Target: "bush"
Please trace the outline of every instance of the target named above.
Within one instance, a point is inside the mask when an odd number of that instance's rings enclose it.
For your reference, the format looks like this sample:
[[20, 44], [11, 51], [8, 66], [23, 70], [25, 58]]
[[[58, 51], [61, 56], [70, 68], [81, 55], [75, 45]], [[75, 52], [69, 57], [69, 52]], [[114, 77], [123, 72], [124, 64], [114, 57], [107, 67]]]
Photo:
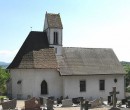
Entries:
[[127, 90], [125, 91], [130, 93], [130, 87], [127, 87], [126, 89]]

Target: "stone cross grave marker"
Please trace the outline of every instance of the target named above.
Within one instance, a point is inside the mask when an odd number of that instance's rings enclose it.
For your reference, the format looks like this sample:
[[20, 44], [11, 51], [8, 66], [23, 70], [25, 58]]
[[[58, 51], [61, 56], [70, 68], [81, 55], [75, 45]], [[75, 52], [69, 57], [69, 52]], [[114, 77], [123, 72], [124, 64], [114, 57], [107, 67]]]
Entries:
[[80, 110], [88, 110], [89, 107], [91, 107], [91, 104], [89, 104], [89, 101], [85, 101], [85, 104], [83, 100], [81, 100], [81, 103]]
[[116, 92], [116, 87], [113, 87], [113, 91], [109, 93], [111, 94], [109, 95], [112, 95], [113, 107], [114, 108], [116, 108], [117, 99], [116, 98], [116, 94], [119, 94], [119, 92]]

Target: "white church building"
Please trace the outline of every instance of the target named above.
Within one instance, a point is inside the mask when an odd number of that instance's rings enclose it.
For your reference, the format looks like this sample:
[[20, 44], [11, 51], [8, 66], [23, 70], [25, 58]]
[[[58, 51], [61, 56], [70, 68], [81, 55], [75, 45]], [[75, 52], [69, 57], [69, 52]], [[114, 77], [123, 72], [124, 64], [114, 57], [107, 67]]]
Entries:
[[123, 99], [125, 96], [125, 79], [124, 81], [125, 72], [123, 68], [115, 54], [113, 50], [109, 48], [85, 48], [67, 47], [63, 47], [62, 43], [63, 41], [63, 26], [61, 21], [60, 14], [56, 14], [46, 13], [45, 17], [44, 26], [43, 32], [33, 31], [30, 32], [14, 59], [7, 69], [10, 71], [11, 77], [7, 84], [8, 86], [8, 95], [13, 98], [22, 99], [27, 99], [28, 96], [35, 97], [49, 97], [54, 96], [52, 97], [58, 98], [62, 96], [72, 98], [78, 97], [91, 98], [95, 99], [96, 98], [103, 97], [104, 100], [106, 100], [112, 90], [112, 87], [116, 87], [119, 92], [117, 96], [118, 99]]

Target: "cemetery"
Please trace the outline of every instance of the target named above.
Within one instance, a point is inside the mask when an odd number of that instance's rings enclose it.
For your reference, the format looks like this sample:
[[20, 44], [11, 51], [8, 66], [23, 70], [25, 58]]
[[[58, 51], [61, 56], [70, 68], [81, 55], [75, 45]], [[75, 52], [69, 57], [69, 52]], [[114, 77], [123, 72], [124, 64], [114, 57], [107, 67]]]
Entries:
[[130, 108], [130, 100], [126, 98], [127, 99], [118, 100], [117, 97], [117, 95], [121, 94], [117, 91], [116, 92], [116, 87], [113, 87], [113, 91], [111, 91], [108, 95], [108, 100], [106, 101], [104, 101], [102, 97], [95, 99], [89, 98], [91, 99], [86, 99], [83, 97], [72, 98], [72, 99], [67, 96], [65, 98], [61, 96], [60, 98], [56, 99], [55, 98], [51, 96], [52, 97], [38, 97], [40, 98], [32, 97], [28, 97], [28, 99], [27, 100], [23, 100], [11, 99], [5, 98], [1, 100], [0, 101], [0, 110], [33, 110], [129, 110]]
[[7, 96], [10, 98], [4, 98], [0, 100], [0, 110], [62, 110], [130, 110], [130, 98], [125, 97], [125, 81], [124, 77], [126, 73], [123, 68], [112, 49], [104, 48], [106, 49], [98, 48], [86, 48], [66, 47], [62, 47], [62, 30], [63, 28], [60, 16], [60, 14], [52, 14], [46, 12], [43, 32], [31, 31], [16, 56], [12, 62], [7, 68], [10, 72], [10, 78], [7, 82]]

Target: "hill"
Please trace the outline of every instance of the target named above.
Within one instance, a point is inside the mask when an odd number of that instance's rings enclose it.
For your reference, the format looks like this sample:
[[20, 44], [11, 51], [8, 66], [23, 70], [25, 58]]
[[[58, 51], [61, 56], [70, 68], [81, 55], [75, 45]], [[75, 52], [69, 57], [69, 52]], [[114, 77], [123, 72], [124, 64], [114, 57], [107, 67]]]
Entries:
[[3, 69], [7, 68], [10, 63], [2, 62], [0, 60], [0, 67], [5, 68]]
[[121, 63], [123, 66], [128, 65], [130, 65], [130, 62], [125, 61], [121, 61]]

